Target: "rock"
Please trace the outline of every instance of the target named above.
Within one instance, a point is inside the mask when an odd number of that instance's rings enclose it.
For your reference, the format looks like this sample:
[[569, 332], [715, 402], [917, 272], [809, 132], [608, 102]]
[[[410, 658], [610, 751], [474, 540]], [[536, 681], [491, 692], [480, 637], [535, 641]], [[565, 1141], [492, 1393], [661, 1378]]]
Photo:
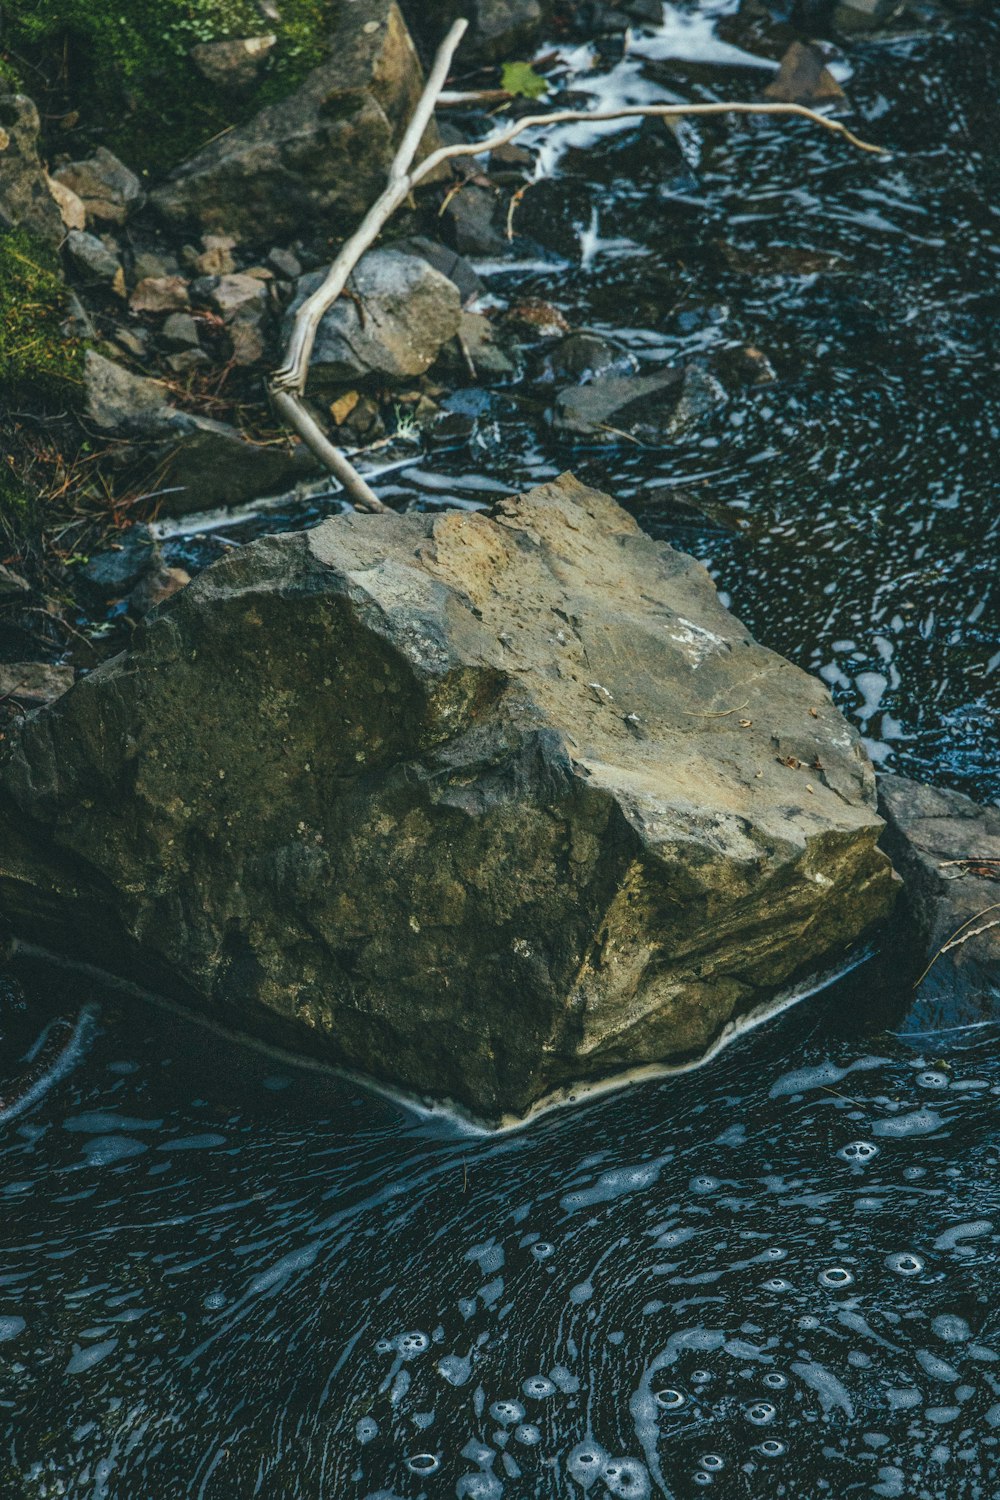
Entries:
[[206, 302], [228, 323], [250, 311], [254, 317], [260, 316], [266, 306], [267, 293], [265, 284], [258, 278], [245, 273], [235, 273], [221, 276], [206, 289]]
[[158, 279], [176, 275], [178, 271], [178, 263], [175, 256], [147, 249], [136, 251], [132, 259], [132, 279], [136, 285], [147, 279]]
[[276, 35], [272, 33], [250, 37], [201, 43], [193, 47], [189, 54], [194, 65], [204, 78], [218, 87], [240, 91], [253, 86], [268, 55], [277, 43]]
[[198, 349], [200, 342], [198, 324], [190, 314], [183, 312], [176, 312], [166, 318], [160, 331], [160, 337], [164, 344], [176, 349]]
[[[331, 34], [328, 57], [292, 95], [258, 113], [251, 121], [223, 134], [179, 167], [152, 197], [158, 211], [172, 222], [197, 222], [207, 229], [224, 229], [254, 244], [268, 244], [306, 228], [342, 233], [345, 220], [359, 219], [384, 187], [389, 164], [424, 85], [419, 60], [395, 0], [355, 0], [339, 9]], [[422, 140], [420, 155], [438, 145], [433, 124]]]
[[557, 431], [587, 438], [592, 441], [618, 442], [623, 435], [645, 442], [665, 441], [683, 387], [683, 372], [674, 366], [645, 376], [602, 376], [587, 384], [567, 387], [557, 393], [552, 422]]
[[0, 601], [8, 602], [15, 600], [22, 599], [24, 595], [30, 593], [30, 586], [23, 577], [0, 563]]
[[103, 432], [116, 437], [138, 437], [156, 435], [168, 427], [173, 409], [169, 405], [165, 390], [161, 383], [148, 377], [139, 376], [92, 350], [87, 350], [85, 358], [85, 387], [84, 410], [89, 420]]
[[34, 661], [26, 662], [0, 663], [0, 699], [5, 699], [19, 704], [26, 708], [36, 708], [52, 702], [64, 694], [73, 686], [75, 676], [74, 667]]
[[603, 336], [584, 330], [578, 330], [567, 335], [556, 344], [546, 349], [540, 363], [539, 378], [546, 381], [573, 381], [578, 383], [604, 375], [628, 375], [638, 373], [638, 364], [634, 356], [622, 346]]
[[238, 242], [230, 235], [207, 234], [202, 237], [203, 249], [201, 253], [195, 253], [192, 257], [192, 269], [200, 276], [225, 276], [236, 272], [236, 262], [233, 252]]
[[570, 326], [561, 311], [550, 302], [536, 297], [526, 297], [512, 303], [507, 309], [504, 320], [509, 327], [530, 338], [557, 338], [570, 332]]
[[291, 251], [276, 246], [268, 253], [267, 263], [280, 279], [293, 282], [302, 274], [302, 265], [298, 258]]
[[442, 378], [461, 380], [472, 380], [487, 384], [513, 379], [518, 371], [517, 350], [509, 335], [505, 338], [485, 314], [463, 311], [455, 343], [444, 347], [438, 366], [442, 370]]
[[647, 537], [613, 501], [566, 478], [483, 513], [341, 515], [310, 531], [260, 539], [209, 568], [136, 631], [131, 649], [97, 668], [52, 709], [13, 728], [0, 770], [0, 916], [7, 931], [413, 1091], [453, 1098], [489, 1122], [523, 1114], [551, 1091], [648, 1063], [699, 1055], [735, 1015], [766, 1010], [779, 993], [844, 955], [891, 907], [897, 882], [880, 850], [871, 765], [821, 684], [755, 643], [723, 607], [702, 565]]
[[80, 570], [79, 575], [86, 586], [102, 601], [120, 599], [129, 594], [142, 578], [162, 565], [160, 551], [150, 527], [139, 522], [123, 533], [121, 542], [93, 556]]
[[680, 396], [664, 431], [664, 436], [668, 438], [679, 438], [700, 424], [703, 418], [727, 400], [726, 391], [717, 377], [700, 363], [692, 362], [684, 367]]
[[190, 304], [188, 285], [180, 275], [142, 279], [130, 295], [129, 304], [131, 311], [138, 314], [161, 315], [186, 310]]
[[[391, 249], [368, 251], [347, 282], [353, 297], [341, 297], [324, 317], [318, 332], [309, 373], [309, 386], [319, 388], [354, 382], [373, 374], [392, 380], [407, 379], [425, 372], [433, 362], [442, 346], [458, 332], [462, 303], [456, 285], [421, 258]], [[287, 339], [293, 313], [326, 277], [325, 269], [300, 277], [295, 297], [288, 310], [283, 338]]]
[[168, 356], [166, 362], [168, 367], [174, 374], [185, 375], [194, 369], [203, 368], [211, 364], [211, 359], [203, 349], [185, 348]]
[[824, 55], [818, 47], [795, 40], [782, 57], [778, 74], [764, 90], [765, 97], [776, 102], [811, 104], [845, 100], [845, 94], [827, 67]]
[[455, 284], [464, 304], [483, 294], [485, 286], [472, 266], [464, 257], [453, 250], [425, 236], [415, 236], [393, 243], [392, 248], [407, 254], [415, 255], [424, 260]]
[[53, 174], [56, 181], [71, 190], [83, 201], [88, 223], [123, 225], [129, 213], [141, 206], [145, 197], [139, 178], [105, 147], [99, 147], [90, 158], [69, 164]]
[[46, 184], [51, 195], [55, 202], [65, 229], [83, 231], [86, 227], [86, 210], [82, 200], [70, 189], [53, 178], [47, 176]]
[[[236, 506], [264, 495], [285, 493], [303, 480], [316, 477], [317, 462], [303, 445], [259, 444], [247, 440], [232, 425], [175, 411], [164, 441], [150, 451], [150, 463], [157, 476], [157, 486], [171, 491], [158, 501], [162, 516], [183, 515], [205, 510]], [[191, 355], [202, 359], [201, 351], [187, 351]]]
[[493, 257], [509, 253], [509, 247], [499, 220], [499, 198], [493, 190], [472, 184], [466, 184], [450, 197], [441, 217], [444, 233], [457, 252], [464, 256], [478, 256]]
[[0, 94], [0, 229], [23, 229], [54, 245], [62, 241], [63, 221], [39, 155], [40, 118], [34, 103], [24, 95]]
[[113, 286], [123, 275], [120, 258], [95, 235], [72, 229], [66, 236], [66, 250], [70, 261], [79, 276], [93, 284]]
[[[907, 904], [918, 941], [911, 953], [918, 972], [931, 965], [919, 985], [915, 1005], [906, 1018], [909, 1029], [920, 1030], [970, 1024], [1000, 1015], [1000, 807], [981, 807], [960, 793], [925, 786], [896, 775], [879, 776], [880, 810], [887, 823], [882, 842], [903, 879]], [[943, 953], [939, 951], [958, 935], [960, 940]]]
[[554, 7], [550, 0], [437, 0], [430, 6], [423, 0], [402, 0], [404, 12], [421, 43], [425, 56], [431, 56], [455, 19], [462, 15], [470, 21], [470, 28], [461, 45], [457, 60], [463, 70], [476, 63], [504, 61], [516, 56], [530, 54], [552, 15]]
[[171, 598], [191, 581], [191, 576], [184, 568], [161, 566], [155, 570], [148, 573], [140, 582], [131, 597], [130, 608], [135, 615], [144, 616]]
[[845, 32], [863, 31], [875, 28], [891, 18], [899, 8], [899, 0], [840, 0], [834, 9], [833, 20], [835, 25]]

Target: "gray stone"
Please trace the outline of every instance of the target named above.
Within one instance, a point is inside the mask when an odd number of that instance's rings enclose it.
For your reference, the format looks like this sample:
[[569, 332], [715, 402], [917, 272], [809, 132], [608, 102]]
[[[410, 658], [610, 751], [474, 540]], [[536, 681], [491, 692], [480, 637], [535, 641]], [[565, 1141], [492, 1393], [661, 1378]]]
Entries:
[[165, 389], [160, 382], [131, 372], [93, 350], [88, 350], [85, 357], [85, 387], [84, 410], [89, 420], [103, 432], [116, 437], [138, 437], [154, 435], [169, 427], [172, 412]]
[[782, 58], [778, 74], [764, 90], [765, 97], [776, 102], [811, 104], [826, 102], [844, 102], [844, 92], [827, 67], [823, 52], [815, 45], [794, 40]]
[[919, 1030], [973, 1023], [1000, 1016], [1000, 807], [981, 807], [960, 793], [925, 786], [898, 775], [879, 776], [880, 810], [887, 823], [883, 844], [903, 879], [917, 942], [912, 954], [919, 970], [926, 969], [907, 1019], [909, 1028]]
[[80, 570], [80, 577], [90, 590], [102, 600], [118, 599], [127, 595], [146, 574], [160, 566], [161, 560], [159, 549], [149, 525], [138, 523], [125, 531], [120, 542], [92, 557]]
[[189, 55], [197, 70], [210, 82], [219, 87], [238, 91], [253, 87], [268, 56], [278, 40], [274, 33], [260, 35], [201, 43], [193, 47]]
[[683, 371], [674, 367], [643, 376], [603, 376], [587, 384], [569, 387], [557, 392], [552, 424], [560, 432], [598, 442], [620, 442], [623, 435], [647, 442], [665, 441], [683, 387]]
[[510, 335], [499, 329], [482, 313], [463, 311], [455, 342], [444, 347], [437, 366], [444, 378], [466, 382], [470, 379], [486, 385], [509, 381], [517, 375], [519, 366], [518, 351]]
[[40, 119], [34, 103], [25, 95], [3, 94], [0, 98], [0, 229], [22, 228], [54, 245], [61, 241], [63, 234], [62, 216], [49, 187], [39, 153]]
[[26, 708], [36, 708], [52, 702], [68, 691], [74, 684], [75, 672], [72, 666], [33, 661], [27, 662], [0, 663], [0, 698], [15, 702]]
[[207, 288], [206, 295], [208, 303], [227, 323], [250, 310], [255, 315], [259, 315], [266, 305], [267, 291], [263, 281], [246, 273], [233, 273], [220, 276]]
[[72, 230], [66, 235], [66, 251], [73, 266], [81, 278], [96, 284], [112, 285], [123, 273], [119, 256], [111, 251], [98, 237], [87, 232]]
[[392, 248], [408, 254], [415, 255], [427, 262], [456, 285], [464, 304], [483, 294], [485, 289], [484, 284], [468, 260], [454, 250], [426, 236], [415, 236], [393, 243]]
[[287, 281], [295, 281], [302, 273], [302, 264], [292, 251], [279, 247], [275, 247], [270, 250], [267, 257], [268, 264], [278, 277]]
[[[249, 122], [223, 134], [179, 167], [152, 197], [157, 209], [169, 220], [228, 231], [253, 244], [267, 244], [305, 228], [341, 232], [345, 221], [359, 219], [384, 187], [389, 164], [424, 85], [419, 60], [395, 0], [356, 0], [339, 8], [329, 43], [329, 56], [291, 96], [262, 110]], [[421, 155], [437, 146], [437, 132], [430, 126], [421, 145]]]
[[530, 54], [553, 12], [552, 0], [437, 0], [430, 6], [423, 0], [402, 0], [404, 10], [427, 55], [433, 53], [454, 20], [460, 16], [469, 19], [470, 28], [461, 45], [458, 61], [466, 68], [475, 63], [498, 62]]
[[891, 906], [897, 885], [878, 839], [871, 765], [822, 685], [754, 642], [721, 604], [702, 565], [647, 537], [612, 500], [565, 478], [482, 514], [342, 515], [310, 531], [260, 539], [207, 570], [137, 630], [131, 650], [100, 666], [52, 709], [16, 727], [0, 755], [0, 914], [6, 930], [411, 1090], [453, 1098], [489, 1121], [522, 1114], [554, 1090], [644, 1064], [699, 1055], [734, 1017], [768, 1009], [779, 992], [841, 957]]
[[174, 349], [198, 349], [200, 342], [198, 324], [190, 314], [177, 311], [166, 318], [160, 331], [160, 337], [165, 344]]
[[[347, 289], [353, 296], [340, 298], [328, 312], [319, 327], [309, 372], [309, 387], [321, 389], [375, 375], [392, 380], [407, 379], [425, 373], [444, 344], [458, 332], [462, 301], [455, 285], [421, 258], [390, 249], [372, 251], [365, 255], [350, 277]], [[286, 316], [284, 338], [288, 336], [294, 312], [325, 278], [325, 269], [301, 277]]]
[[500, 223], [498, 195], [490, 189], [472, 184], [463, 187], [450, 198], [442, 216], [445, 231], [457, 252], [464, 256], [497, 256], [509, 253], [509, 247]]
[[573, 381], [579, 383], [586, 379], [610, 375], [625, 376], [637, 373], [638, 364], [634, 356], [622, 346], [603, 336], [584, 330], [577, 330], [567, 335], [556, 344], [546, 350], [540, 361], [539, 377], [547, 381]]
[[70, 189], [84, 202], [88, 223], [123, 225], [128, 214], [142, 205], [145, 197], [139, 178], [112, 153], [104, 147], [99, 147], [90, 158], [66, 165], [53, 174], [55, 179]]
[[169, 276], [145, 278], [134, 289], [129, 300], [130, 309], [136, 313], [156, 316], [186, 310], [190, 303], [188, 285], [181, 276]]

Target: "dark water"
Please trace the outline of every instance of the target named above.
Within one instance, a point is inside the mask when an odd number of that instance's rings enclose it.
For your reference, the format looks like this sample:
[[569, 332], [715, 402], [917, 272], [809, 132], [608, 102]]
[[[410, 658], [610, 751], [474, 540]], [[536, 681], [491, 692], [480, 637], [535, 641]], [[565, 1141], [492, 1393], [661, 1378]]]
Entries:
[[[0, 1275], [0, 1493], [10, 1497], [302, 1498], [691, 1496], [712, 1485], [721, 1496], [994, 1497], [1000, 1490], [1000, 1178], [998, 1030], [993, 1025], [922, 1045], [863, 1035], [843, 995], [831, 994], [747, 1037], [704, 1070], [546, 1116], [522, 1132], [494, 1138], [464, 1135], [327, 1077], [288, 1066], [152, 1009], [103, 997], [84, 1064], [4, 1132]], [[7, 1043], [27, 1042], [38, 1021], [7, 1013]], [[63, 1006], [84, 1000], [77, 983], [64, 980]]]
[[[227, 1041], [162, 1012], [36, 972], [27, 1011], [3, 1002], [2, 1073], [33, 1052], [43, 1015], [64, 1015], [82, 1056], [56, 1087], [0, 1126], [0, 1497], [16, 1500], [381, 1500], [684, 1496], [989, 1500], [1000, 1494], [1000, 1026], [899, 1040], [874, 1016], [877, 982], [863, 970], [853, 983], [771, 1022], [700, 1071], [547, 1116], [520, 1133], [483, 1139]], [[946, 18], [851, 46], [848, 88], [859, 129], [895, 150], [891, 162], [874, 162], [805, 127], [725, 124], [687, 137], [687, 159], [628, 133], [568, 154], [523, 221], [537, 238], [514, 247], [534, 268], [490, 274], [494, 294], [551, 296], [572, 320], [615, 335], [648, 366], [755, 345], [773, 364], [777, 382], [729, 392], [668, 447], [567, 447], [551, 434], [544, 383], [463, 395], [479, 412], [473, 444], [386, 479], [382, 492], [414, 505], [480, 501], [569, 467], [630, 503], [647, 526], [706, 558], [736, 609], [761, 638], [824, 676], [887, 763], [992, 798], [999, 793], [996, 449], [1000, 26], [994, 14]], [[618, 65], [614, 87], [694, 98], [753, 95], [763, 74], [634, 55]], [[615, 65], [612, 60], [575, 79], [583, 91]]]

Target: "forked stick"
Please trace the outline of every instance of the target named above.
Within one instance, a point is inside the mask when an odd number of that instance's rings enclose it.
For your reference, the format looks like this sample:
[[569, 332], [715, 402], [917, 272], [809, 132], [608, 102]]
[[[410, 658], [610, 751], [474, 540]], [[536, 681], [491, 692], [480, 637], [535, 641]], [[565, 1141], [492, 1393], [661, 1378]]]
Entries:
[[467, 19], [454, 22], [438, 51], [424, 89], [391, 164], [386, 187], [335, 258], [322, 284], [297, 308], [283, 364], [271, 378], [270, 391], [276, 413], [299, 434], [322, 463], [340, 480], [354, 505], [363, 510], [388, 510], [346, 458], [325, 436], [302, 402], [310, 360], [321, 320], [343, 291], [351, 272], [397, 208], [405, 201], [414, 188], [450, 159], [487, 153], [505, 145], [527, 130], [569, 123], [603, 123], [628, 118], [683, 118], [734, 114], [800, 117], [843, 137], [860, 151], [886, 155], [882, 148], [859, 139], [844, 125], [802, 105], [777, 103], [722, 103], [687, 105], [633, 105], [605, 111], [565, 110], [525, 117], [485, 140], [440, 147], [411, 169], [411, 164], [444, 87], [456, 49], [467, 28]]

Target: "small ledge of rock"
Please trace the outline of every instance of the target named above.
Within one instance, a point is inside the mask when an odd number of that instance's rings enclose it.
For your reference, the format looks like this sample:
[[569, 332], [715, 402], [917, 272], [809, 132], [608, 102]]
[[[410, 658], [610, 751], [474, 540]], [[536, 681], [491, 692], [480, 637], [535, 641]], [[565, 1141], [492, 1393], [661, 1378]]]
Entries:
[[822, 684], [756, 643], [722, 605], [703, 566], [646, 535], [614, 501], [567, 476], [483, 513], [340, 515], [310, 531], [263, 538], [216, 563], [136, 629], [131, 649], [98, 667], [53, 706], [15, 726], [0, 753], [0, 919], [6, 931], [416, 1093], [452, 1099], [488, 1123], [523, 1116], [555, 1090], [647, 1064], [698, 1057], [740, 1015], [766, 1013], [779, 993], [837, 962], [892, 908], [898, 882], [880, 848], [872, 766]]
[[980, 806], [959, 792], [938, 789], [895, 775], [879, 775], [879, 809], [887, 824], [882, 842], [903, 879], [909, 915], [916, 930], [918, 967], [924, 969], [906, 1025], [912, 1030], [925, 1030], [995, 1020], [1000, 1014], [1000, 808]]
[[266, 58], [277, 42], [276, 34], [270, 33], [243, 38], [201, 43], [191, 49], [190, 56], [194, 65], [204, 78], [219, 87], [240, 90], [250, 88], [256, 82]]

